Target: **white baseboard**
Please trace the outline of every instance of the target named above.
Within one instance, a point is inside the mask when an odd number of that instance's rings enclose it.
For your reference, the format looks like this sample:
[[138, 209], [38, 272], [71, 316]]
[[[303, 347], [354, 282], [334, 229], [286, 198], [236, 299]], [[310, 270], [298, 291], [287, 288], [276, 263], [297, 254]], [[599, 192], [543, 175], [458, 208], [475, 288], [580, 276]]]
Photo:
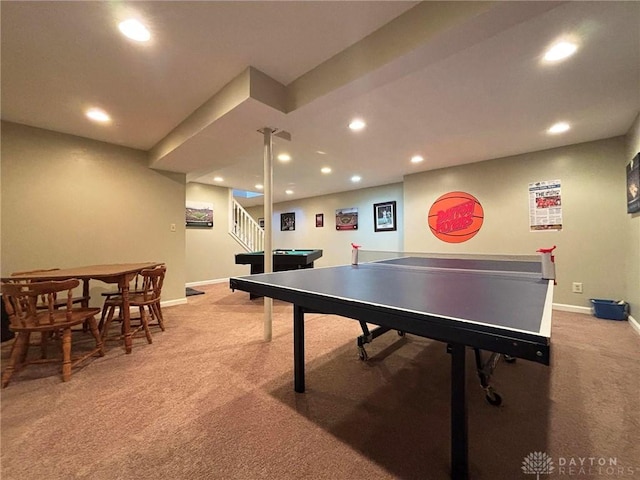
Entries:
[[[161, 301], [161, 307], [169, 307], [178, 305], [187, 304], [187, 299], [188, 298], [185, 297], [173, 300]], [[130, 307], [130, 315], [134, 315], [135, 314], [139, 311], [138, 307]]]
[[210, 280], [186, 283], [186, 287], [194, 287], [198, 286], [215, 284], [227, 282], [229, 281], [229, 280], [228, 276], [227, 278], [223, 278]]
[[553, 303], [553, 310], [564, 311], [572, 313], [591, 314], [592, 312], [590, 307], [586, 307], [573, 305]]
[[639, 336], [640, 334], [640, 322], [633, 317], [629, 315], [628, 319], [629, 323], [634, 330]]
[[[572, 305], [560, 304], [555, 304], [554, 302], [553, 307], [554, 310], [563, 311], [574, 313], [578, 313], [592, 315], [591, 307], [585, 307]], [[634, 316], [629, 315], [628, 320], [629, 324], [636, 333], [640, 335], [640, 322], [633, 317]]]

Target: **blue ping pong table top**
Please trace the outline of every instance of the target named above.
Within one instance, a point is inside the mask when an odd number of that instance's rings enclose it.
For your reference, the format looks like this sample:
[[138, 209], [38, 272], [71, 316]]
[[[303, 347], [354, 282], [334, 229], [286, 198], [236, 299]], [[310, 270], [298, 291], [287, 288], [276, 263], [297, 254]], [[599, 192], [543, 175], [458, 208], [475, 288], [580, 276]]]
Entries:
[[553, 281], [542, 279], [540, 262], [406, 257], [352, 265], [252, 275], [231, 280], [232, 288], [244, 289], [233, 280], [271, 287], [278, 290], [329, 298], [338, 301], [364, 304], [368, 306], [413, 313], [443, 320], [448, 320], [550, 338]]

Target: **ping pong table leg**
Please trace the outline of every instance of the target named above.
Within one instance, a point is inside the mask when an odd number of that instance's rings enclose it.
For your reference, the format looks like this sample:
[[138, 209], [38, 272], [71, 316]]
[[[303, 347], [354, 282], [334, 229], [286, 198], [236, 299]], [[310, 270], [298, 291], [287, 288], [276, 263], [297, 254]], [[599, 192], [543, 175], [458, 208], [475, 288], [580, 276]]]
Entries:
[[467, 410], [466, 387], [466, 372], [465, 361], [466, 349], [465, 345], [457, 344], [451, 344], [451, 475], [453, 480], [468, 480], [468, 429]]
[[295, 392], [303, 393], [305, 390], [305, 370], [304, 347], [304, 309], [298, 305], [294, 305], [294, 323], [293, 327], [294, 339], [294, 388]]
[[[392, 329], [388, 327], [379, 326], [370, 331], [365, 321], [360, 321], [361, 328], [364, 334], [358, 337], [357, 338], [357, 345], [359, 358], [364, 361], [368, 360], [368, 355], [364, 346], [365, 344], [370, 343], [376, 338], [390, 331]], [[404, 332], [398, 330], [397, 332], [399, 336], [404, 337]]]
[[482, 354], [479, 348], [474, 348], [477, 373], [482, 387], [485, 392], [486, 399], [492, 406], [499, 406], [502, 402], [502, 398], [493, 388], [489, 383], [495, 369], [502, 355], [498, 353], [494, 352], [491, 353], [489, 359], [485, 362], [482, 361]]

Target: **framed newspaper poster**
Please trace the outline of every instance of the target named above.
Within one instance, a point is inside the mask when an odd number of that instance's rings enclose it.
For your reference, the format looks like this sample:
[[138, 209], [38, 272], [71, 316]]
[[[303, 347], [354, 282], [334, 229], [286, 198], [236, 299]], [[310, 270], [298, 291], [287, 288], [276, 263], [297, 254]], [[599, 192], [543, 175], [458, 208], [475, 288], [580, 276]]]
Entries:
[[560, 179], [551, 181], [542, 181], [529, 184], [529, 201], [530, 231], [557, 231], [562, 230], [562, 214], [561, 183]]

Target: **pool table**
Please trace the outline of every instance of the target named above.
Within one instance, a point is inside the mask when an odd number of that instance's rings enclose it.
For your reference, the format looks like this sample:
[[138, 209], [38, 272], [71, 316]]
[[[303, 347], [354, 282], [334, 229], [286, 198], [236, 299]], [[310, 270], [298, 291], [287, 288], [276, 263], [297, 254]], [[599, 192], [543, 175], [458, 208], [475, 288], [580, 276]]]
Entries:
[[[320, 249], [277, 249], [273, 251], [273, 272], [289, 270], [313, 268], [314, 261], [322, 257], [323, 251]], [[259, 251], [255, 252], [241, 253], [235, 255], [235, 264], [250, 264], [250, 273], [255, 274], [264, 273], [264, 251]], [[257, 295], [250, 294], [250, 299], [259, 298]]]
[[[273, 251], [273, 271], [281, 271], [305, 268], [313, 268], [315, 260], [319, 259], [324, 251], [315, 249], [277, 249]], [[252, 252], [235, 254], [235, 264], [249, 264], [251, 267], [250, 274], [264, 273], [264, 251]]]

